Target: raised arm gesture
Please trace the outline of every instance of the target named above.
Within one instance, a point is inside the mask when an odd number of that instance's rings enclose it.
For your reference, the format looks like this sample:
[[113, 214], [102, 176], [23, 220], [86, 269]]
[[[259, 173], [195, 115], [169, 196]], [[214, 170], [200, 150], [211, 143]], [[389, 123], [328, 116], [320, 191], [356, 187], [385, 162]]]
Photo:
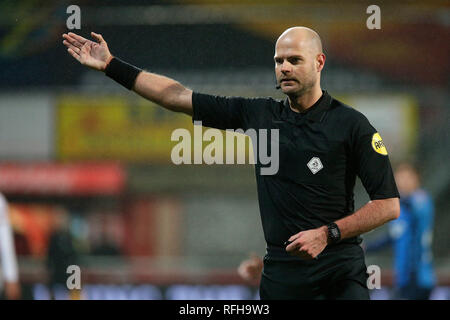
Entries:
[[117, 58], [112, 56], [106, 42], [101, 35], [91, 32], [92, 37], [98, 42], [92, 41], [71, 32], [67, 34], [63, 34], [63, 44], [67, 47], [70, 54], [83, 65], [87, 66], [93, 69], [105, 72], [106, 75], [125, 87], [130, 90], [132, 90], [143, 97], [158, 104], [167, 109], [177, 112], [182, 112], [192, 116], [192, 91], [174, 80], [164, 76], [144, 71]]
[[107, 65], [113, 57], [109, 51], [108, 46], [106, 42], [101, 35], [91, 32], [92, 37], [98, 42], [95, 42], [87, 39], [74, 33], [71, 32], [67, 34], [63, 34], [63, 44], [68, 48], [68, 52], [77, 60], [82, 64], [87, 66], [95, 70], [104, 71]]

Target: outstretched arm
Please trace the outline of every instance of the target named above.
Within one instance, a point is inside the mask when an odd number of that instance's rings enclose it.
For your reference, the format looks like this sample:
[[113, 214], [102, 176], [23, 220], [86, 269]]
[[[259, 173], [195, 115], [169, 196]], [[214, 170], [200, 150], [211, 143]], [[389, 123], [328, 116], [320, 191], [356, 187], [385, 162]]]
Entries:
[[[177, 112], [182, 112], [192, 116], [192, 91], [174, 80], [164, 76], [144, 71], [141, 71], [138, 75], [131, 89], [143, 97], [160, 105], [169, 110]], [[68, 49], [69, 54], [82, 64], [96, 70], [104, 72], [114, 57], [110, 52], [107, 44], [101, 35], [91, 32], [92, 37], [95, 38], [96, 42], [89, 40], [74, 33], [63, 34], [63, 43]]]

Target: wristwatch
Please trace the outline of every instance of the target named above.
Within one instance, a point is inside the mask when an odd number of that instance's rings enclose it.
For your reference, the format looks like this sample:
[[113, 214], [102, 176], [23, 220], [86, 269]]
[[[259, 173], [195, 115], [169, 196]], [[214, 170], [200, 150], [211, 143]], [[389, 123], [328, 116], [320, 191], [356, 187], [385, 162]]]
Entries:
[[341, 233], [339, 228], [336, 223], [335, 224], [334, 222], [327, 225], [328, 231], [328, 239], [329, 239], [331, 244], [333, 244], [339, 242], [341, 239]]

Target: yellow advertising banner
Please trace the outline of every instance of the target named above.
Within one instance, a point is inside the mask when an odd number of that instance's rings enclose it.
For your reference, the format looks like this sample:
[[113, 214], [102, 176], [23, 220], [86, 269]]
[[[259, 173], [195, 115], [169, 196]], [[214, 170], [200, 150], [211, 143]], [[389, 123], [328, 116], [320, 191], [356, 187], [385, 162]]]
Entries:
[[130, 98], [123, 96], [107, 97], [81, 96], [61, 96], [58, 102], [57, 131], [57, 154], [60, 160], [73, 160], [106, 159], [136, 162], [148, 161], [165, 162], [170, 161], [171, 149], [177, 143], [171, 141], [171, 132], [177, 128], [187, 128], [192, 127], [191, 119], [185, 115], [172, 113], [140, 98]]
[[57, 131], [56, 147], [58, 160], [116, 160], [129, 162], [192, 164], [236, 163], [243, 164], [254, 163], [252, 149], [248, 138], [239, 133], [229, 132], [193, 126], [191, 117], [178, 113], [171, 112], [139, 97], [117, 96], [72, 96], [67, 95], [59, 97], [57, 105]]

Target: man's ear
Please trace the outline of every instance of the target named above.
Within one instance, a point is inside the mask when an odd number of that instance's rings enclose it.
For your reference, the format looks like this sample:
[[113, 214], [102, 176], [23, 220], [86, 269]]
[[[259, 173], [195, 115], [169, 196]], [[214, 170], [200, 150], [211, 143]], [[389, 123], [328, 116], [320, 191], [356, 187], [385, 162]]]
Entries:
[[324, 67], [325, 62], [326, 58], [326, 56], [322, 53], [321, 53], [317, 55], [316, 62], [317, 68], [317, 72], [320, 72]]

